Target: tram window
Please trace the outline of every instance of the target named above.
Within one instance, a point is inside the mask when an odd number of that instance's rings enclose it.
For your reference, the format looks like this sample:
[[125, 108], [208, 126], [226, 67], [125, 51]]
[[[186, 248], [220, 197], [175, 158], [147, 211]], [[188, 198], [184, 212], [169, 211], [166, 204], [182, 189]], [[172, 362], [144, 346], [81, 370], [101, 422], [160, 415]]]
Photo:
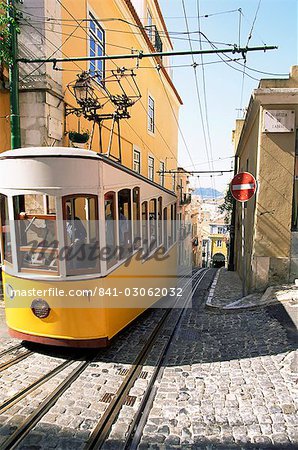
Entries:
[[166, 206], [163, 210], [163, 237], [164, 247], [166, 251], [168, 247], [168, 240], [167, 219], [167, 208]]
[[43, 272], [54, 275], [58, 275], [58, 245], [56, 225], [56, 215], [52, 213], [50, 215], [48, 205], [52, 204], [52, 211], [55, 207], [55, 197], [52, 197], [40, 194], [28, 194], [14, 197], [14, 213], [16, 221], [16, 229], [17, 249], [19, 270], [26, 272]]
[[162, 197], [159, 197], [158, 200], [158, 245], [161, 245], [162, 243]]
[[118, 192], [118, 214], [119, 230], [119, 234], [120, 258], [127, 256], [132, 250], [132, 238], [131, 215], [131, 193], [130, 189], [124, 189]]
[[143, 254], [145, 255], [148, 249], [148, 205], [147, 201], [144, 201], [142, 204], [142, 240]]
[[173, 233], [172, 224], [172, 205], [169, 205], [168, 212], [168, 248], [169, 246], [170, 248], [173, 243], [173, 238], [172, 231]]
[[177, 238], [177, 206], [175, 202], [174, 207], [174, 215], [173, 219], [174, 225], [174, 242], [176, 242]]
[[115, 196], [115, 192], [107, 192], [104, 197], [105, 213], [105, 221], [106, 237], [107, 257], [106, 255], [107, 261], [107, 269], [111, 268], [117, 261], [115, 253], [115, 249], [117, 245], [116, 224], [116, 216], [115, 214], [116, 210], [115, 203], [116, 199]]
[[135, 249], [140, 247], [141, 245], [141, 240], [140, 219], [140, 189], [137, 187], [133, 189], [133, 229], [134, 235], [133, 240]]
[[46, 203], [47, 213], [50, 214], [56, 214], [56, 210], [55, 197], [51, 196], [46, 196]]
[[19, 199], [22, 200], [23, 205], [21, 208], [28, 214], [40, 215], [49, 214], [56, 214], [55, 197], [41, 194], [31, 194], [23, 196], [19, 196]]
[[150, 251], [152, 251], [157, 245], [157, 203], [156, 199], [152, 199], [149, 203], [149, 225], [150, 239], [149, 237], [150, 245]]
[[6, 261], [12, 264], [12, 254], [11, 243], [10, 226], [8, 210], [8, 202], [6, 196], [0, 194], [0, 223], [2, 240], [1, 245], [2, 252], [1, 259]]
[[94, 195], [89, 195], [79, 194], [81, 195], [68, 196], [63, 198], [63, 211], [66, 246], [66, 271], [67, 275], [92, 273], [96, 273], [100, 271], [99, 262], [98, 211], [98, 197]]
[[171, 204], [171, 243], [173, 244], [175, 241], [176, 240], [175, 235], [176, 234], [175, 231], [176, 226], [175, 221], [175, 205], [173, 204]]

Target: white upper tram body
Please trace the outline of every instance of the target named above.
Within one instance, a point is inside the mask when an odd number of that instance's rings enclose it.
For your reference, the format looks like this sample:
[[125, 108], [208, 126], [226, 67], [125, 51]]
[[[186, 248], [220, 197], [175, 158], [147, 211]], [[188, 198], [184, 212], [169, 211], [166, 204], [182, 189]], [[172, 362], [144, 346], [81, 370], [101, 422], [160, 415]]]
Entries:
[[[20, 216], [24, 213], [15, 199], [28, 196], [43, 196], [46, 208], [41, 217], [54, 219], [57, 244], [60, 250], [66, 243], [65, 223], [66, 219], [66, 208], [74, 209], [75, 201], [78, 209], [89, 202], [92, 206], [84, 218], [98, 224], [98, 230], [88, 231], [99, 238], [101, 248], [105, 246], [107, 237], [105, 219], [107, 202], [114, 202], [115, 235], [119, 244], [120, 201], [130, 210], [127, 214], [132, 222], [139, 219], [142, 234], [150, 233], [149, 218], [154, 218], [158, 223], [162, 219], [176, 220], [176, 198], [175, 194], [116, 162], [92, 151], [59, 147], [38, 147], [12, 150], [0, 154], [0, 193], [7, 203], [8, 220], [13, 226], [9, 227], [11, 246], [11, 254], [4, 269], [9, 275], [30, 279], [38, 278], [46, 280], [80, 279], [83, 274], [85, 278], [103, 277], [122, 264], [121, 260], [114, 264], [102, 262], [91, 270], [68, 271], [65, 260], [60, 261], [55, 270], [38, 270], [38, 265], [27, 262], [23, 253], [24, 264], [21, 264], [16, 243], [20, 240], [16, 222], [25, 217], [27, 223], [35, 219], [34, 210], [28, 216]], [[174, 243], [174, 235], [169, 240], [168, 233], [163, 226], [156, 225], [158, 238], [156, 248], [163, 242], [168, 250]], [[2, 253], [5, 259], [5, 243], [2, 242]], [[131, 230], [132, 238], [135, 231]], [[49, 198], [51, 203], [49, 211]], [[168, 222], [167, 227], [171, 226]]]

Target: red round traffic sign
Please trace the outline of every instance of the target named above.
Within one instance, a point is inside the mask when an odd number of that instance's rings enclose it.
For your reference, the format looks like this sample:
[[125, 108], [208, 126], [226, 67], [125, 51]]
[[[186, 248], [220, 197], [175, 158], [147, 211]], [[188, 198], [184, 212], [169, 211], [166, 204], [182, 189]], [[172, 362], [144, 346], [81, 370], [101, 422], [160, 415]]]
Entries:
[[232, 195], [236, 200], [241, 202], [245, 202], [251, 198], [255, 194], [257, 185], [256, 181], [253, 175], [247, 172], [241, 172], [236, 175], [233, 179], [230, 186]]

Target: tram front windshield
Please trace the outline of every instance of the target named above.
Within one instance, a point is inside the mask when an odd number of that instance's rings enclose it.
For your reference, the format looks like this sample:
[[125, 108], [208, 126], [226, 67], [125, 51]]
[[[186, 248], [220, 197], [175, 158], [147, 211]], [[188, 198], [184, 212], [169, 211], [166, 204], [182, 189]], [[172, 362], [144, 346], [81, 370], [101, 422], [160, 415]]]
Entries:
[[58, 250], [59, 244], [57, 238], [56, 207], [54, 197], [40, 194], [30, 194], [26, 195], [14, 197], [14, 211], [16, 223], [16, 237], [17, 243], [18, 265], [20, 271], [27, 272], [43, 271], [49, 273], [58, 274]]

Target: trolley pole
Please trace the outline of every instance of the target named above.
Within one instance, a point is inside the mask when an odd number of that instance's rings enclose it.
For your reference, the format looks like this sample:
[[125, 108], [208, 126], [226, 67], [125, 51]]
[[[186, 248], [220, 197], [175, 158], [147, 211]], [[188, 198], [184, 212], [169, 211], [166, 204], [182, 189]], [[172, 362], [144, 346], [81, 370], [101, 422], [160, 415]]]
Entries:
[[11, 137], [11, 149], [21, 148], [21, 136], [20, 119], [19, 96], [19, 70], [17, 58], [18, 58], [18, 45], [16, 23], [16, 11], [15, 4], [17, 0], [7, 0], [8, 10], [8, 15], [12, 20], [9, 25], [10, 33], [11, 47], [11, 51], [12, 59], [9, 65], [9, 73], [10, 107], [10, 115]]

